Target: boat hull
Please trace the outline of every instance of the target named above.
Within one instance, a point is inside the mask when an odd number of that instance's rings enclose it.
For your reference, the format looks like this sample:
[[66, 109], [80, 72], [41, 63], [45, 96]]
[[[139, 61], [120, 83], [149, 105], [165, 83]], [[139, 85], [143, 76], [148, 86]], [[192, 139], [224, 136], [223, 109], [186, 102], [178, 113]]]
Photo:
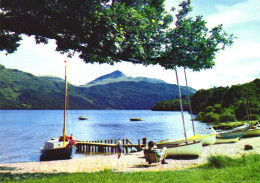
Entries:
[[217, 135], [216, 140], [216, 144], [227, 143], [232, 143], [239, 142], [237, 141], [241, 138], [239, 137], [228, 138], [226, 137], [218, 137]]
[[142, 121], [142, 119], [140, 118], [130, 118], [130, 121]]
[[81, 120], [87, 120], [88, 118], [87, 117], [79, 116], [78, 119]]
[[237, 136], [244, 137], [259, 136], [260, 136], [260, 128], [248, 128], [246, 129], [239, 130], [233, 131], [235, 130], [231, 131], [229, 131], [218, 133], [222, 136], [224, 135], [227, 136], [231, 136], [235, 137]]
[[76, 151], [76, 147], [74, 146], [69, 147], [71, 148], [66, 147], [54, 148], [50, 149], [46, 149], [42, 148], [41, 151], [41, 155], [40, 160], [43, 161], [54, 160], [71, 159], [74, 155]]
[[192, 142], [177, 144], [169, 144], [165, 143], [162, 145], [157, 145], [158, 149], [162, 149], [163, 147], [167, 147], [167, 157], [199, 157], [202, 152], [202, 141], [198, 142]]
[[255, 128], [251, 129], [245, 130], [240, 133], [242, 133], [242, 137], [258, 136], [260, 136], [260, 128]]
[[211, 145], [215, 143], [216, 141], [216, 134], [214, 133], [210, 134], [204, 135], [196, 135], [188, 138], [188, 140], [202, 141], [202, 144], [205, 145]]
[[[202, 144], [205, 145], [211, 145], [215, 143], [216, 141], [216, 134], [214, 133], [210, 134], [204, 135], [197, 135], [187, 138], [188, 142], [198, 142], [202, 141]], [[157, 143], [157, 145], [160, 145], [158, 146], [165, 144], [177, 144], [184, 143], [185, 141], [185, 139], [181, 139], [181, 140], [172, 141], [162, 142]]]

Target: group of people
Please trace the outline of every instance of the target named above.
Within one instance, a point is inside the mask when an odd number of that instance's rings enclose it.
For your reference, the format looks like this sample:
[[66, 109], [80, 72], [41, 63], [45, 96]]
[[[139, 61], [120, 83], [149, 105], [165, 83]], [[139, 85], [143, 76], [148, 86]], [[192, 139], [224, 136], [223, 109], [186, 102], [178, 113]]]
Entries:
[[[155, 143], [153, 141], [149, 141], [148, 144], [148, 148], [144, 150], [144, 153], [156, 153], [158, 157], [158, 158], [161, 162], [161, 164], [168, 164], [165, 159], [167, 155], [167, 148], [165, 147], [160, 151], [156, 149], [154, 149]], [[120, 140], [118, 140], [117, 146], [116, 146], [118, 154], [118, 159], [120, 158], [122, 153], [123, 153], [123, 147]], [[150, 164], [152, 163], [151, 160], [148, 160], [149, 165]]]
[[[74, 139], [73, 138], [73, 134], [70, 135], [72, 136], [69, 136], [65, 135], [65, 141], [68, 142], [67, 146], [65, 147], [72, 148], [70, 147], [74, 145], [74, 147], [76, 143]], [[64, 136], [60, 136], [59, 141], [63, 141], [64, 140]]]

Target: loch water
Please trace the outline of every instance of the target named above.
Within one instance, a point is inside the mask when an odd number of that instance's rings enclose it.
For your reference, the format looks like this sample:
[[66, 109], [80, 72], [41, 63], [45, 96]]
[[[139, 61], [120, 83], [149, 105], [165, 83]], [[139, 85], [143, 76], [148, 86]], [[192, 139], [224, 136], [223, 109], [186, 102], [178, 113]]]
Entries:
[[[184, 133], [181, 112], [165, 111], [135, 110], [67, 110], [67, 135], [73, 134], [74, 139], [79, 140], [96, 140], [119, 139], [127, 138], [134, 143], [137, 143], [137, 140], [146, 137], [148, 141], [150, 140], [157, 141], [165, 139], [178, 140], [176, 139], [184, 138]], [[63, 110], [0, 110], [0, 164], [22, 162], [39, 161], [40, 155], [40, 149], [48, 139], [62, 135], [63, 127]], [[197, 134], [202, 134], [209, 133], [210, 131], [207, 124], [195, 121], [195, 130]], [[189, 135], [192, 131], [192, 126], [191, 117], [188, 112], [184, 112], [186, 133]], [[77, 116], [84, 116], [88, 118], [88, 120], [79, 120]], [[130, 121], [130, 118], [141, 118], [143, 121]], [[75, 158], [86, 156], [86, 154], [77, 154], [76, 152]]]

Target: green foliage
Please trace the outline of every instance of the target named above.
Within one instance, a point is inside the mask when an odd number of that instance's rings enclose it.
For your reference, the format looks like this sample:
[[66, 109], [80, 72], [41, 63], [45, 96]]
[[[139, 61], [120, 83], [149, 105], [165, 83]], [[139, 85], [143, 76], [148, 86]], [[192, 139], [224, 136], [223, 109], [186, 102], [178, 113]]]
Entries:
[[[177, 97], [176, 99], [160, 101], [156, 103], [154, 107], [151, 109], [154, 111], [181, 111], [180, 105], [180, 101]], [[183, 96], [182, 101], [183, 105], [183, 109], [184, 111], [188, 111], [190, 110], [189, 106], [189, 102], [188, 101], [187, 96]]]
[[217, 155], [219, 156], [212, 156], [208, 157], [208, 162], [207, 167], [214, 168], [223, 168], [229, 166], [231, 166], [233, 162], [233, 159], [227, 156]]
[[222, 113], [224, 114], [220, 114], [219, 118], [219, 122], [236, 121], [236, 117], [235, 114], [227, 113]]
[[192, 10], [191, 4], [190, 0], [181, 2], [179, 6], [181, 8], [176, 15], [177, 19], [175, 23], [175, 28], [170, 28], [166, 33], [165, 46], [165, 50], [162, 54], [164, 58], [162, 60], [159, 64], [167, 69], [173, 69], [177, 66], [191, 69], [194, 71], [199, 71], [202, 69], [207, 69], [211, 68], [215, 65], [214, 60], [216, 52], [225, 49], [225, 46], [230, 46], [233, 42], [233, 35], [229, 35], [223, 30], [223, 26], [219, 25], [215, 27], [210, 30], [206, 27], [206, 21], [202, 20], [202, 16], [198, 16], [194, 19], [187, 16]]
[[[21, 38], [20, 34], [25, 34], [29, 36], [34, 35], [36, 43], [42, 43], [47, 44], [49, 39], [56, 39], [56, 50], [71, 57], [77, 52], [80, 58], [87, 63], [106, 63], [113, 64], [122, 60], [145, 65], [154, 65], [158, 64], [168, 69], [174, 69], [176, 66], [188, 68], [197, 71], [204, 69], [212, 68], [215, 64], [213, 60], [217, 51], [222, 50], [233, 43], [233, 35], [229, 35], [223, 30], [222, 25], [218, 25], [210, 30], [206, 27], [206, 23], [201, 16], [197, 16], [195, 20], [187, 16], [192, 10], [190, 0], [184, 1], [179, 4], [180, 9], [175, 15], [177, 19], [174, 26], [170, 25], [173, 21], [173, 15], [165, 11], [164, 0], [138, 0], [134, 1], [124, 0], [111, 1], [105, 0], [43, 0], [39, 1], [17, 0], [2, 0], [0, 6], [0, 38], [4, 40], [0, 48], [0, 50], [6, 50], [8, 54], [14, 52], [19, 45], [18, 42]], [[174, 14], [175, 8], [172, 8]]]
[[200, 90], [191, 96], [191, 102], [193, 113], [198, 114], [196, 119], [205, 122], [212, 122], [216, 123], [223, 122], [241, 120], [248, 120], [248, 114], [252, 117], [249, 120], [259, 120], [260, 109], [260, 105], [258, 101], [260, 100], [260, 96], [259, 91], [260, 90], [259, 83], [260, 79], [256, 79], [253, 81], [245, 84], [233, 85], [231, 88], [227, 87], [222, 87], [214, 88], [206, 90]]
[[[233, 129], [233, 128], [241, 126], [245, 124], [247, 122], [245, 121], [238, 121], [236, 122], [230, 122], [220, 123], [216, 125], [213, 126], [214, 129], [227, 130]], [[251, 122], [253, 126], [259, 123], [257, 122], [259, 121], [253, 121]]]
[[168, 28], [173, 19], [171, 15], [164, 10], [163, 0], [157, 0], [153, 1], [147, 0], [143, 1], [139, 0], [134, 1], [122, 0], [113, 1], [103, 0], [81, 0], [77, 1], [69, 0], [58, 0], [34, 1], [33, 6], [31, 1], [25, 0], [2, 0], [0, 7], [2, 11], [0, 11], [0, 21], [1, 19], [0, 31], [3, 31], [5, 36], [9, 35], [9, 31], [19, 34], [34, 35], [36, 43], [48, 43], [48, 39], [55, 39], [57, 46], [56, 50], [63, 54], [67, 54], [70, 58], [75, 52], [79, 52], [79, 57], [86, 62], [110, 63], [111, 65], [115, 61], [126, 60], [133, 58], [141, 60], [146, 60], [153, 56], [157, 55], [162, 48], [160, 43], [164, 36], [163, 31]]
[[215, 113], [211, 112], [207, 112], [209, 113], [206, 113], [204, 119], [203, 120], [210, 123], [218, 122], [219, 120], [219, 115]]
[[251, 163], [253, 164], [260, 160], [260, 156], [258, 155], [246, 156], [244, 155], [240, 158], [234, 159], [227, 156], [218, 155], [216, 156], [212, 156], [208, 157], [208, 163], [202, 167], [207, 168], [221, 168], [230, 167], [243, 166], [247, 165]]

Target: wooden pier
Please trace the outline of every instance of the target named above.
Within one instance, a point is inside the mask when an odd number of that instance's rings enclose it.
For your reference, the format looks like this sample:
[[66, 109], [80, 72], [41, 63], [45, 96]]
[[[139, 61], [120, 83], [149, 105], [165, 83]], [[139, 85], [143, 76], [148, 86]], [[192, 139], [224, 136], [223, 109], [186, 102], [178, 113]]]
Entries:
[[[76, 141], [77, 152], [88, 153], [116, 153], [116, 147], [118, 140], [114, 139], [115, 140], [112, 139], [108, 140], [103, 140], [85, 141]], [[141, 151], [146, 145], [147, 139], [145, 138], [142, 139], [142, 144], [140, 139], [138, 139], [138, 144], [133, 144], [130, 140], [126, 138], [127, 139], [118, 139], [121, 140], [124, 152], [127, 153], [133, 151], [133, 149], [134, 147], [136, 151]]]

